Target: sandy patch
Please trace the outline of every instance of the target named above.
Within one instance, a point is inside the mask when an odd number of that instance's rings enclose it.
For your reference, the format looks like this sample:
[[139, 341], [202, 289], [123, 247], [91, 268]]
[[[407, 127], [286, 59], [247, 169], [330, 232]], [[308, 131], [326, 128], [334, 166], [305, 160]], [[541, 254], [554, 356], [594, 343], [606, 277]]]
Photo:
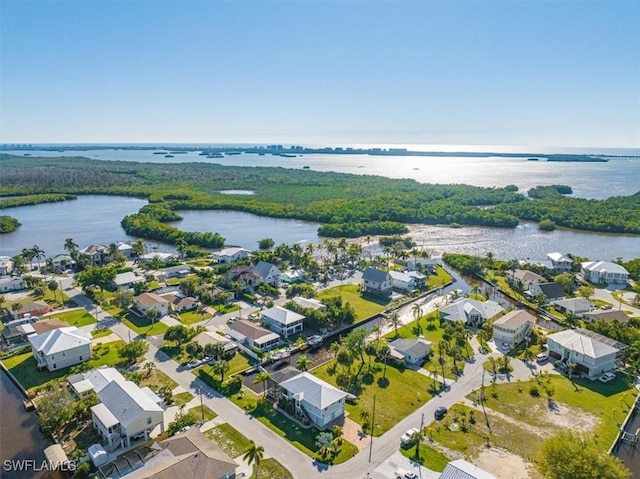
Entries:
[[531, 410], [535, 416], [539, 418], [540, 422], [565, 429], [569, 428], [576, 431], [593, 431], [598, 424], [599, 420], [596, 416], [580, 410], [576, 408], [570, 408], [561, 403], [553, 402], [550, 406], [538, 404]]
[[519, 456], [498, 448], [493, 447], [488, 449], [483, 449], [477, 457], [473, 461], [477, 466], [493, 474], [499, 479], [533, 479], [538, 477], [532, 465], [527, 463]]
[[92, 342], [93, 346], [100, 344], [103, 344], [112, 342], [117, 341], [121, 339], [117, 334], [113, 333], [109, 334], [109, 335], [93, 339]]

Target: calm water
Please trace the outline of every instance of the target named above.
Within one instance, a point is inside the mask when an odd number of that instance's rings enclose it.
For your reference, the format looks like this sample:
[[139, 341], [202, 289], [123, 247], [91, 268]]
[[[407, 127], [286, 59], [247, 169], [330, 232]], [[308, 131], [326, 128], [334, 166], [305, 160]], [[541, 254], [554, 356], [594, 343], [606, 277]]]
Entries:
[[[607, 163], [533, 162], [520, 158], [420, 157], [310, 154], [291, 158], [269, 155], [247, 154], [227, 156], [210, 160], [193, 152], [177, 155], [173, 158], [166, 158], [162, 155], [154, 155], [153, 151], [119, 150], [66, 151], [69, 156], [83, 156], [96, 159], [162, 163], [207, 162], [240, 166], [277, 166], [300, 169], [308, 165], [312, 170], [377, 175], [395, 178], [412, 178], [424, 183], [451, 184], [465, 184], [489, 187], [516, 184], [523, 192], [536, 185], [563, 184], [571, 186], [575, 196], [590, 198], [605, 198], [610, 196], [627, 195], [640, 191], [640, 160], [626, 159], [611, 160]], [[6, 151], [21, 156], [26, 153], [36, 156], [59, 156], [64, 153], [50, 151]]]
[[23, 395], [4, 372], [0, 371], [0, 476], [4, 479], [31, 479], [48, 477], [46, 473], [42, 472], [26, 471], [3, 471], [2, 466], [5, 460], [34, 460], [40, 465], [45, 458], [43, 451], [50, 443], [46, 441], [40, 432], [34, 412], [25, 412], [23, 405]]

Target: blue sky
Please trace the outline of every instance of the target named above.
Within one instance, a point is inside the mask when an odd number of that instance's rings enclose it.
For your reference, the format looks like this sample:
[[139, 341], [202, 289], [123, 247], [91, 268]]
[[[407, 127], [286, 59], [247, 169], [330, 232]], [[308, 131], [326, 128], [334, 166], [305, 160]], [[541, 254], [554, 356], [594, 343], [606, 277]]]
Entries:
[[58, 1], [0, 0], [0, 142], [272, 142], [314, 144], [389, 143], [595, 147], [640, 147], [640, 2], [621, 0], [597, 1], [471, 1], [321, 1]]

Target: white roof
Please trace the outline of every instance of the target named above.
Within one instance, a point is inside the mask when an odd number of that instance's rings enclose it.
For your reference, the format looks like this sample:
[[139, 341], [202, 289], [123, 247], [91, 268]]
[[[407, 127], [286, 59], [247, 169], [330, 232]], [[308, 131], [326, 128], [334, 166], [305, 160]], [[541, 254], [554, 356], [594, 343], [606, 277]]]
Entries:
[[147, 260], [151, 261], [155, 259], [157, 257], [159, 259], [163, 261], [173, 257], [175, 257], [175, 255], [170, 253], [158, 252], [151, 252], [140, 256], [141, 261], [142, 260]]
[[559, 306], [572, 311], [589, 311], [594, 309], [594, 304], [587, 300], [583, 298], [567, 298], [565, 299], [557, 300], [552, 302], [551, 304]]
[[250, 251], [246, 249], [239, 247], [227, 247], [229, 248], [224, 248], [219, 251], [213, 253], [214, 256], [226, 257], [230, 257], [242, 252], [244, 252], [249, 253]]
[[287, 325], [298, 322], [304, 319], [306, 317], [302, 315], [279, 306], [275, 306], [273, 307], [261, 312], [261, 316], [272, 320], [283, 325]]
[[468, 461], [462, 459], [458, 459], [448, 463], [446, 467], [440, 476], [440, 479], [497, 479], [495, 476], [481, 469]]
[[622, 266], [618, 264], [610, 262], [598, 261], [594, 261], [592, 262], [585, 262], [581, 264], [582, 269], [592, 272], [624, 274], [627, 275], [629, 274], [627, 270]]
[[460, 298], [451, 304], [441, 309], [441, 313], [447, 315], [445, 319], [453, 321], [457, 320], [466, 321], [468, 316], [475, 312], [484, 319], [488, 319], [500, 313], [504, 310], [496, 301], [490, 300], [484, 302], [469, 298]]
[[284, 388], [291, 393], [297, 396], [299, 400], [303, 401], [321, 410], [331, 405], [348, 396], [346, 392], [340, 390], [307, 372], [302, 373], [281, 383], [280, 386]]
[[391, 270], [389, 273], [393, 280], [400, 281], [408, 283], [412, 281], [414, 277], [406, 273]]
[[309, 308], [317, 310], [322, 309], [326, 309], [326, 306], [320, 301], [316, 299], [312, 298], [306, 298], [299, 296], [295, 296], [292, 300], [302, 307]]
[[124, 251], [131, 250], [134, 248], [129, 244], [120, 242], [119, 244], [118, 242], [117, 249], [120, 251]]
[[558, 252], [553, 252], [555, 253], [549, 253], [546, 255], [551, 261], [556, 262], [567, 262], [572, 263], [573, 261], [572, 259]]
[[570, 329], [551, 334], [546, 338], [561, 345], [562, 347], [595, 359], [612, 354], [616, 354], [619, 350], [596, 339], [580, 333], [579, 331]]
[[163, 410], [146, 392], [131, 381], [112, 381], [96, 393], [101, 402], [117, 420], [125, 428], [133, 422], [142, 414], [146, 414], [149, 412], [162, 412]]
[[98, 368], [82, 373], [83, 378], [91, 383], [93, 389], [97, 391], [103, 388], [112, 381], [125, 381], [125, 379], [117, 369], [112, 367], [108, 368]]
[[120, 273], [115, 276], [114, 282], [117, 286], [121, 286], [125, 284], [134, 283], [138, 282], [145, 281], [145, 277], [138, 276], [132, 272], [126, 272], [124, 273]]
[[426, 279], [427, 277], [427, 276], [417, 271], [409, 271], [407, 274], [412, 277], [416, 279]]
[[117, 425], [119, 421], [103, 403], [101, 403], [91, 407], [91, 410], [103, 425], [107, 428]]
[[28, 339], [35, 351], [41, 352], [47, 355], [69, 350], [83, 345], [87, 345], [91, 343], [91, 336], [85, 331], [73, 326], [53, 330], [40, 334], [30, 336]]

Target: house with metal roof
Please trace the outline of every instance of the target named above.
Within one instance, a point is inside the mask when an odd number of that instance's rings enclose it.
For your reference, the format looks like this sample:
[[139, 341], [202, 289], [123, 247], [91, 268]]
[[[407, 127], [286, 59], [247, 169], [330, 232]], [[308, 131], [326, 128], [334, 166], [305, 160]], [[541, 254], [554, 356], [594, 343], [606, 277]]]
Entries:
[[147, 387], [141, 388], [131, 381], [123, 381], [116, 378], [95, 392], [100, 402], [91, 408], [93, 425], [107, 442], [107, 448], [112, 450], [118, 447], [130, 447], [131, 441], [140, 438], [149, 439], [152, 431], [159, 426], [160, 433], [164, 432], [164, 410], [159, 404], [163, 401]]
[[125, 379], [119, 371], [112, 367], [102, 367], [79, 373], [68, 376], [67, 380], [73, 392], [80, 398], [87, 397], [91, 392], [100, 390], [113, 381], [120, 381], [124, 383]]
[[493, 324], [493, 338], [496, 345], [503, 344], [510, 346], [516, 345], [528, 337], [534, 327], [536, 322], [536, 318], [525, 310], [514, 310], [499, 318]]
[[487, 472], [475, 465], [463, 459], [459, 459], [449, 462], [441, 474], [439, 479], [497, 479], [495, 476]]
[[280, 341], [280, 336], [273, 332], [247, 320], [235, 320], [230, 326], [229, 335], [238, 342], [244, 344], [249, 347], [262, 351], [268, 351], [277, 345]]
[[415, 278], [407, 273], [396, 271], [389, 271], [389, 275], [391, 276], [393, 284], [393, 288], [400, 291], [409, 292], [415, 290]]
[[33, 356], [36, 360], [39, 369], [46, 369], [53, 371], [74, 365], [89, 360], [91, 356], [91, 335], [87, 332], [74, 326], [54, 329], [41, 334], [31, 335], [28, 339], [31, 345]]
[[575, 371], [583, 373], [592, 378], [600, 375], [613, 369], [617, 359], [621, 358], [628, 346], [607, 337], [586, 329], [570, 329], [547, 335], [547, 345], [549, 353], [549, 357], [567, 364], [576, 363]]
[[573, 267], [573, 260], [569, 257], [558, 252], [553, 252], [546, 255], [550, 262], [553, 268], [553, 272], [556, 274], [567, 272], [571, 272]]
[[213, 258], [220, 264], [231, 264], [249, 258], [250, 251], [246, 249], [239, 247], [228, 247], [212, 253]]
[[320, 311], [326, 311], [326, 306], [320, 301], [314, 298], [305, 298], [300, 296], [296, 296], [291, 300], [294, 302], [300, 306], [300, 307], [305, 308], [312, 309]]
[[440, 310], [440, 315], [441, 319], [449, 321], [461, 321], [469, 326], [478, 326], [486, 321], [494, 318], [503, 313], [504, 310], [500, 304], [492, 300], [482, 301], [470, 298], [461, 298]]
[[392, 293], [393, 285], [393, 279], [389, 273], [389, 272], [368, 267], [362, 272], [362, 292], [371, 293], [376, 295], [388, 297]]
[[629, 278], [629, 272], [622, 266], [616, 263], [600, 261], [593, 261], [591, 262], [585, 262], [581, 264], [581, 273], [585, 280], [589, 281], [596, 284], [626, 284]]
[[406, 339], [400, 338], [388, 343], [391, 350], [391, 356], [397, 359], [404, 360], [406, 363], [411, 365], [420, 363], [426, 359], [431, 351], [432, 343], [421, 338], [415, 339]]
[[261, 312], [260, 313], [261, 318], [268, 323], [270, 329], [275, 332], [284, 337], [287, 337], [302, 331], [303, 329], [303, 323], [305, 316], [295, 312], [279, 306], [275, 306]]
[[307, 372], [304, 372], [280, 383], [280, 396], [291, 402], [296, 415], [306, 418], [320, 429], [324, 428], [332, 422], [344, 415], [345, 401], [349, 394], [340, 390]]
[[585, 313], [591, 311], [595, 309], [595, 305], [591, 302], [586, 299], [582, 298], [568, 298], [564, 299], [558, 300], [552, 302], [551, 305], [553, 305], [555, 309], [562, 313], [567, 314], [571, 314], [575, 316], [581, 316]]

